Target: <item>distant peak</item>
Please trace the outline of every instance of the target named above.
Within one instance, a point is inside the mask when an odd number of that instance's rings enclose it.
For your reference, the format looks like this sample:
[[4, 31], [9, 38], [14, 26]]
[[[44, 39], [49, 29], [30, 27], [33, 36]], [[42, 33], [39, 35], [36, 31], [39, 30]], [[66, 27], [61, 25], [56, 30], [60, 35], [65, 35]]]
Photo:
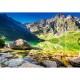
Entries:
[[66, 17], [62, 14], [60, 13], [56, 15], [55, 18], [64, 18]]
[[38, 22], [45, 22], [47, 20], [44, 19], [42, 19]]
[[71, 18], [73, 16], [69, 15], [68, 14], [67, 18]]

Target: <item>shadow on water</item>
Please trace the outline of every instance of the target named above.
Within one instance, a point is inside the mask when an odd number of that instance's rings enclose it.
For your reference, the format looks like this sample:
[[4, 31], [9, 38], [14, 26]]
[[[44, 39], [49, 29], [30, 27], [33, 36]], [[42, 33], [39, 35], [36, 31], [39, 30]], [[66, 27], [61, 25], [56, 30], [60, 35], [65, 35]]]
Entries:
[[41, 43], [39, 42], [44, 42], [46, 40], [42, 40], [36, 41], [38, 40], [34, 41], [35, 40], [27, 42], [32, 46], [35, 48], [33, 49], [39, 50], [43, 50], [41, 49], [37, 47], [36, 48], [37, 44]]
[[28, 41], [32, 46], [36, 46], [38, 43], [43, 42], [46, 40], [40, 39], [38, 37], [38, 40]]

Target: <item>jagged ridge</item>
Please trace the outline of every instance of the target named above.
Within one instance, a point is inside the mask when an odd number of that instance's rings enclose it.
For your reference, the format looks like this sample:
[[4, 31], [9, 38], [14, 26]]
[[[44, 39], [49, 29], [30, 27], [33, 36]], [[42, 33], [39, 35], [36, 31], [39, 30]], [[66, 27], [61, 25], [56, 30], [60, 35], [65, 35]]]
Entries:
[[70, 15], [66, 16], [63, 15], [63, 14], [59, 14], [57, 15], [53, 18], [47, 19], [48, 20], [43, 19], [38, 22], [34, 22], [25, 24], [27, 26], [27, 30], [28, 29], [33, 33], [37, 35], [38, 34], [45, 34], [52, 33], [54, 35], [60, 35], [65, 32], [68, 31], [75, 31], [80, 29], [80, 19], [76, 17]]

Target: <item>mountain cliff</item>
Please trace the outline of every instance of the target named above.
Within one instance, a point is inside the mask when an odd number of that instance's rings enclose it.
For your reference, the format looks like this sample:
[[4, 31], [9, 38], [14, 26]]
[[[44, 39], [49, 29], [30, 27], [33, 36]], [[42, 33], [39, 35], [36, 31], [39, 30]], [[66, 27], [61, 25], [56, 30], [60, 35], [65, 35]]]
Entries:
[[70, 15], [66, 16], [65, 16], [62, 14], [58, 14], [54, 17], [46, 20], [44, 19], [43, 19], [38, 22], [34, 22], [25, 24], [27, 26], [27, 30], [28, 29], [33, 33], [37, 35], [37, 34], [42, 35], [40, 34], [45, 34], [52, 33], [50, 34], [55, 35], [59, 36], [65, 32], [68, 31], [75, 31], [80, 29], [80, 19], [76, 17]]

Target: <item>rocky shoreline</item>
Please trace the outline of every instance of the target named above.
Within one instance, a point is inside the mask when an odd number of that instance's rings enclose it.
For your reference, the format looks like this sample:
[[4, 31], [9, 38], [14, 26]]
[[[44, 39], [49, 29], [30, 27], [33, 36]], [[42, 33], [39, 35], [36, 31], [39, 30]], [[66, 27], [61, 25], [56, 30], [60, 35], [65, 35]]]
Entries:
[[23, 58], [17, 58], [13, 55], [10, 53], [0, 53], [0, 67], [3, 68], [58, 68], [56, 67], [61, 68], [69, 67], [67, 68], [74, 67], [80, 67], [80, 58], [72, 57], [66, 57], [68, 61], [68, 65], [64, 65], [66, 64], [60, 60], [56, 58], [53, 58], [53, 60], [49, 60], [45, 59], [46, 60], [39, 61], [36, 59], [32, 59], [27, 57], [27, 56]]
[[80, 67], [80, 59], [79, 54], [73, 56], [62, 54], [61, 53], [55, 54], [53, 55], [49, 53], [48, 55], [48, 53], [44, 54], [43, 52], [39, 52], [42, 50], [37, 50], [35, 49], [27, 43], [27, 41], [20, 39], [19, 39], [15, 41], [6, 45], [2, 50], [0, 48], [0, 67], [3, 68], [64, 68], [68, 67], [68, 68], [72, 67], [70, 68], [75, 67]]
[[[0, 67], [8, 67], [12, 68], [13, 66], [13, 68], [22, 67], [42, 67], [40, 66], [35, 64], [36, 62], [36, 60], [34, 60], [26, 58], [14, 58], [16, 57], [9, 53], [0, 53]], [[33, 65], [33, 63], [34, 63], [34, 64]]]

